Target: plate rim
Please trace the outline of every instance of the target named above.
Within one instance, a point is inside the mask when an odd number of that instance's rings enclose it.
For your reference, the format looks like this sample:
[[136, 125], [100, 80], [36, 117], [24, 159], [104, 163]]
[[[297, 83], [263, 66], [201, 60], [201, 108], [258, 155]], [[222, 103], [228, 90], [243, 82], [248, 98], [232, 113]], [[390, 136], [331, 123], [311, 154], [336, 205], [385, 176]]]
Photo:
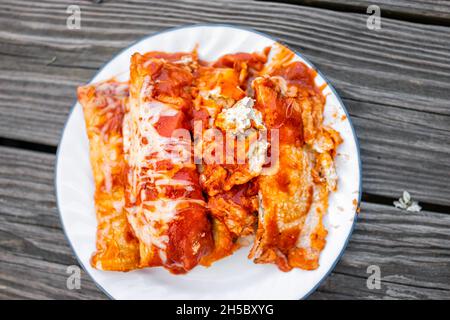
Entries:
[[[312, 69], [320, 75], [337, 99], [343, 110], [351, 128], [355, 143], [359, 173], [359, 186], [356, 209], [354, 213], [352, 225], [342, 248], [332, 265], [318, 282], [305, 294], [297, 298], [299, 300], [307, 299], [328, 277], [341, 259], [347, 247], [354, 230], [357, 221], [358, 215], [357, 211], [361, 204], [362, 190], [362, 165], [359, 140], [349, 113], [346, 106], [330, 81], [312, 62], [301, 53], [275, 37], [263, 32], [241, 25], [221, 23], [195, 23], [191, 24], [184, 24], [173, 27], [163, 29], [138, 39], [116, 53], [107, 61], [103, 64], [87, 83], [91, 83], [94, 78], [108, 66], [108, 64], [118, 56], [130, 48], [143, 41], [161, 34], [172, 32], [181, 29], [204, 27], [222, 27], [242, 30], [257, 34], [279, 43], [286, 47], [309, 64]], [[73, 113], [78, 102], [76, 97], [61, 131], [60, 138], [57, 146], [56, 157], [54, 168], [54, 185], [56, 197], [56, 206], [62, 229], [72, 251], [75, 256], [78, 263], [99, 289], [111, 300], [116, 300], [109, 292], [100, 285], [87, 269], [79, 257], [66, 231], [59, 204], [58, 187], [58, 162], [60, 155], [60, 149], [67, 125]]]

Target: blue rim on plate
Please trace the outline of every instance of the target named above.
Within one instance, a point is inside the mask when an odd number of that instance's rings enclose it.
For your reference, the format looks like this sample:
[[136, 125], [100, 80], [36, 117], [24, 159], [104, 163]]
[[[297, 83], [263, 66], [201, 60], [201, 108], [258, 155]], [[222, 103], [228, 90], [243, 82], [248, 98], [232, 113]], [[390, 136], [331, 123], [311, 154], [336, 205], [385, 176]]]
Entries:
[[[160, 31], [139, 39], [120, 51], [116, 54], [98, 70], [91, 80], [97, 76], [109, 63], [109, 62], [128, 49], [140, 42], [152, 37], [180, 29], [199, 27], [224, 27], [248, 31], [255, 33], [282, 44], [287, 47], [311, 66], [324, 80], [341, 105], [348, 120], [355, 140], [358, 160], [359, 172], [359, 182], [358, 199], [356, 208], [358, 208], [360, 205], [362, 193], [362, 167], [359, 142], [352, 121], [345, 105], [337, 92], [327, 77], [324, 76], [321, 71], [317, 69], [313, 63], [302, 54], [286, 45], [286, 44], [265, 33], [246, 27], [227, 24], [213, 23], [201, 23], [197, 24], [188, 24], [170, 28]], [[89, 272], [78, 256], [69, 237], [68, 237], [59, 206], [57, 182], [57, 171], [60, 147], [66, 128], [68, 122], [77, 104], [77, 98], [71, 109], [64, 125], [59, 143], [57, 148], [55, 166], [55, 174], [54, 183], [56, 195], [56, 203], [63, 231], [76, 258], [79, 264], [90, 277], [99, 289], [110, 299], [114, 299], [95, 279]], [[356, 209], [355, 212], [351, 229], [341, 251], [332, 265], [326, 273], [308, 293], [297, 299], [306, 299], [318, 288], [334, 269], [344, 253], [353, 232], [357, 219], [357, 214]]]

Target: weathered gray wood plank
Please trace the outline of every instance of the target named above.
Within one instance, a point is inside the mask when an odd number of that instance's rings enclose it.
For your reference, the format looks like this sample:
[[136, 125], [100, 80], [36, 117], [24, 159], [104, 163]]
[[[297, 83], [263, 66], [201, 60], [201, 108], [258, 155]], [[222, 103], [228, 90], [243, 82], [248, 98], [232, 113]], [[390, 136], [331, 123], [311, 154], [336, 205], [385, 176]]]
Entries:
[[4, 30], [0, 35], [2, 41], [1, 52], [14, 55], [32, 55], [48, 61], [56, 55], [58, 64], [74, 66], [98, 67], [105, 62], [117, 51], [140, 37], [165, 28], [185, 23], [205, 22], [234, 23], [267, 32], [296, 48], [301, 50], [332, 78], [344, 97], [395, 105], [422, 110], [450, 114], [447, 103], [448, 97], [450, 62], [450, 35], [447, 28], [408, 23], [385, 19], [382, 30], [374, 31], [366, 29], [366, 15], [336, 12], [294, 5], [246, 1], [221, 1], [207, 2], [195, 0], [168, 2], [130, 1], [126, 3], [114, 1], [96, 5], [79, 2], [82, 10], [82, 29], [77, 31], [65, 29], [66, 5], [60, 1], [38, 2], [4, 0], [0, 6], [0, 22]]
[[[412, 213], [407, 212], [383, 205], [363, 203], [353, 235], [346, 251], [333, 273], [310, 298], [317, 299], [450, 299], [450, 216], [428, 212]], [[379, 266], [381, 273], [381, 289], [367, 289], [367, 277], [373, 273], [367, 273], [367, 268], [374, 265]]]
[[361, 150], [363, 173], [363, 191], [370, 194], [386, 196], [391, 198], [400, 196], [404, 190], [409, 191], [415, 199], [425, 202], [446, 205], [450, 205], [450, 200], [448, 188], [450, 181], [450, 129], [450, 117], [437, 115], [378, 104], [361, 102], [348, 99], [343, 100], [348, 108], [358, 136]]
[[55, 202], [54, 175], [54, 167], [55, 155], [28, 151], [24, 151], [10, 148], [0, 147], [0, 203], [1, 217], [11, 223], [37, 225], [51, 229], [60, 229], [61, 227], [56, 211]]
[[70, 274], [66, 269], [70, 266], [79, 266], [60, 229], [50, 229], [40, 226], [29, 226], [25, 224], [11, 224], [2, 219], [0, 234], [0, 297], [11, 299], [100, 299], [105, 299], [105, 295], [100, 291], [85, 272], [81, 271], [80, 289], [68, 290], [67, 281]]
[[[310, 298], [316, 299], [333, 298], [343, 299], [348, 298], [450, 298], [450, 250], [450, 215], [425, 212], [415, 214], [403, 212], [388, 206], [364, 203], [353, 235], [348, 248], [333, 274]], [[95, 299], [105, 297], [95, 287], [87, 275], [83, 273], [81, 290], [67, 290], [66, 285], [67, 276], [66, 267], [77, 263], [61, 229], [56, 207], [53, 183], [54, 156], [36, 152], [0, 147], [0, 298], [15, 298], [70, 299], [74, 298]], [[381, 268], [382, 282], [382, 290], [368, 290], [366, 284], [367, 275], [366, 270], [369, 265], [377, 265]]]
[[0, 298], [19, 299], [94, 299], [105, 298], [85, 272], [81, 273], [81, 290], [68, 290], [66, 284], [68, 275], [66, 267], [78, 264], [63, 233], [56, 209], [53, 181], [53, 171], [55, 156], [47, 154], [0, 147]]
[[363, 10], [363, 12], [371, 5], [378, 5], [382, 11], [382, 15], [394, 16], [400, 19], [413, 19], [422, 22], [433, 23], [437, 24], [442, 23], [447, 25], [450, 21], [450, 2], [446, 1], [428, 0], [349, 0], [345, 1], [333, 0], [286, 0], [286, 2], [304, 5], [318, 6], [332, 10], [334, 9], [347, 10]]
[[348, 106], [361, 140], [364, 172], [364, 190], [369, 193], [391, 197], [398, 195], [404, 190], [408, 190], [421, 201], [449, 205], [450, 201], [446, 187], [450, 178], [449, 162], [450, 102], [450, 34], [446, 28], [425, 26], [386, 20], [381, 31], [368, 31], [365, 26], [365, 18], [357, 14], [339, 13], [293, 5], [266, 3], [253, 4], [249, 1], [213, 2], [206, 6], [199, 0], [154, 3], [141, 1], [119, 2], [107, 2], [97, 5], [80, 2], [82, 10], [82, 30], [66, 30], [65, 24], [67, 4], [57, 1], [30, 2], [4, 0], [0, 4], [0, 71], [0, 136], [52, 145], [56, 144], [70, 108], [75, 100], [75, 87], [91, 78], [96, 69], [121, 48], [143, 35], [182, 23], [203, 22], [222, 22], [237, 23], [270, 33], [297, 49], [301, 49], [332, 81]]
[[46, 65], [49, 61], [6, 56], [1, 58], [0, 65], [2, 70], [0, 74], [0, 136], [10, 138], [47, 144], [55, 146], [59, 141], [64, 124], [71, 108], [76, 103], [76, 86], [87, 81], [93, 74], [94, 70], [75, 68], [68, 68]]

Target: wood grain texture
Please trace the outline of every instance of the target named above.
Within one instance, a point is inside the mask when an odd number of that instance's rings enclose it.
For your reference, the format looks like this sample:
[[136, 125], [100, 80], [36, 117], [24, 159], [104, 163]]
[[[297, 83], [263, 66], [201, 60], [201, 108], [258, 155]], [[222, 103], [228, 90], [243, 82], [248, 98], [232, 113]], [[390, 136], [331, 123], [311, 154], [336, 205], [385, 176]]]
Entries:
[[379, 195], [398, 198], [404, 190], [408, 190], [415, 200], [431, 203], [449, 205], [450, 200], [448, 188], [450, 181], [450, 133], [448, 129], [450, 125], [450, 117], [437, 117], [431, 114], [379, 104], [369, 103], [345, 99], [344, 102], [348, 108], [359, 139], [361, 151], [363, 172], [363, 191], [370, 194]]
[[428, 23], [450, 25], [450, 2], [445, 0], [441, 1], [437, 0], [348, 0], [344, 1], [334, 0], [284, 0], [289, 3], [290, 3], [327, 8], [331, 10], [349, 10], [361, 12], [365, 12], [370, 5], [378, 5], [381, 10], [382, 16], [394, 17], [398, 19], [404, 19], [413, 20], [420, 23]]
[[364, 16], [292, 5], [243, 1], [214, 1], [206, 6], [198, 0], [168, 2], [140, 1], [109, 1], [98, 5], [85, 1], [79, 1], [82, 11], [82, 30], [68, 30], [65, 25], [67, 4], [57, 1], [4, 1], [0, 3], [0, 88], [0, 136], [16, 139], [56, 145], [70, 109], [75, 100], [75, 89], [78, 84], [87, 82], [101, 65], [107, 61], [118, 51], [140, 37], [165, 28], [185, 23], [206, 22], [224, 22], [248, 26], [268, 33], [301, 51], [309, 58], [329, 77], [348, 107], [361, 142], [365, 192], [395, 198], [407, 189], [420, 201], [450, 206], [447, 188], [450, 177], [450, 72], [450, 34], [447, 28], [420, 25], [383, 19], [383, 29], [375, 32], [367, 29]]
[[[332, 274], [310, 298], [314, 299], [450, 299], [450, 216], [428, 212], [410, 213], [387, 206], [367, 203], [363, 203], [361, 209], [355, 229], [345, 253]], [[367, 289], [367, 279], [372, 274], [367, 272], [368, 267], [373, 265], [378, 266], [381, 272], [381, 289]]]
[[68, 276], [67, 267], [78, 263], [62, 231], [55, 203], [55, 192], [53, 184], [53, 172], [55, 156], [47, 154], [0, 147], [0, 299], [105, 299], [104, 294], [100, 292], [96, 286], [85, 272], [81, 272], [81, 290], [68, 290], [66, 283]]
[[[75, 97], [76, 86], [87, 81], [117, 52], [143, 36], [180, 24], [205, 22], [238, 24], [268, 33], [303, 53], [331, 80], [347, 106], [361, 144], [364, 192], [394, 199], [407, 189], [416, 200], [449, 206], [450, 155], [450, 28], [407, 22], [383, 18], [381, 31], [371, 31], [366, 28], [367, 15], [294, 5], [241, 0], [205, 2], [200, 0], [154, 1], [106, 1], [100, 5], [88, 1], [70, 1], [82, 8], [82, 30], [66, 29], [67, 2], [59, 0], [1, 0], [0, 5], [0, 137], [39, 143], [55, 146]], [[427, 212], [414, 214], [397, 210], [390, 206], [364, 203], [356, 228], [347, 250], [333, 273], [310, 298], [315, 299], [450, 299], [450, 215]], [[61, 229], [55, 202], [53, 182], [54, 155], [0, 147], [0, 298], [65, 299], [106, 299], [86, 274], [82, 274], [82, 290], [66, 289], [67, 266], [77, 263]], [[448, 2], [427, 0], [403, 1], [380, 0], [371, 2], [391, 12], [446, 20], [450, 11]], [[382, 285], [380, 290], [368, 290], [366, 283], [370, 264], [381, 268]], [[352, 0], [345, 3], [362, 8], [368, 0]], [[336, 0], [318, 0], [314, 3], [332, 3]]]
[[[363, 203], [353, 236], [346, 251], [333, 273], [310, 298], [315, 299], [333, 298], [338, 299], [356, 299], [435, 298], [450, 299], [450, 236], [450, 215], [427, 212], [417, 213], [407, 213], [388, 206]], [[53, 182], [53, 169], [55, 156], [36, 152], [0, 147], [0, 298], [63, 299], [100, 299], [105, 297], [95, 286], [87, 275], [83, 272], [80, 290], [66, 290], [67, 272], [67, 266], [77, 263], [61, 229], [55, 202]], [[377, 265], [381, 268], [382, 286], [380, 290], [369, 290], [366, 285], [367, 275], [366, 271], [369, 265]]]

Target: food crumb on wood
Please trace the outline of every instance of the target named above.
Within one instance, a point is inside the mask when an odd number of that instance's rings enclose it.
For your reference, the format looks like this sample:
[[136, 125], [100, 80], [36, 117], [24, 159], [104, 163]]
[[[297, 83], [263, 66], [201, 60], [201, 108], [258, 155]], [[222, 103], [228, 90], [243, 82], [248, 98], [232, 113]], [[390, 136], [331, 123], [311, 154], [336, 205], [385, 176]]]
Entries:
[[411, 212], [420, 212], [422, 208], [418, 203], [417, 201], [413, 201], [408, 191], [404, 191], [402, 195], [398, 200], [393, 202], [394, 206], [399, 209]]
[[47, 61], [47, 66], [51, 65], [52, 64], [56, 61], [57, 57], [55, 56], [53, 56], [51, 60], [48, 62]]

